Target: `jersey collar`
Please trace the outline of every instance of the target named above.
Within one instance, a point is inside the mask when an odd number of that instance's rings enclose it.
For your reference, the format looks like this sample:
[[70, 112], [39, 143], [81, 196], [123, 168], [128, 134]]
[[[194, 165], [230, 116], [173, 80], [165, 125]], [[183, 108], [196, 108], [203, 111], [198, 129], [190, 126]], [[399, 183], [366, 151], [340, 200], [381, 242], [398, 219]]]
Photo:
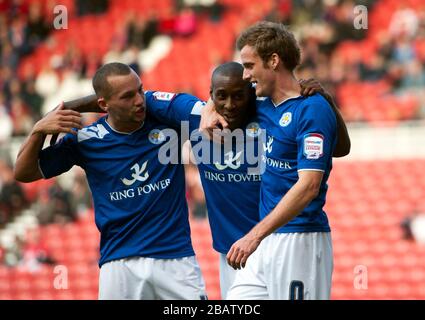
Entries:
[[144, 120], [141, 124], [139, 128], [138, 128], [133, 131], [129, 132], [122, 132], [115, 129], [108, 123], [107, 118], [106, 116], [105, 118], [105, 122], [111, 130], [115, 132], [116, 133], [124, 135], [130, 135], [140, 130], [144, 125]]
[[276, 105], [270, 97], [270, 100], [271, 102], [275, 108], [279, 107], [281, 105], [285, 102], [289, 100], [301, 98], [299, 97], [303, 97], [300, 95], [296, 96], [295, 96], [287, 98], [277, 104]]

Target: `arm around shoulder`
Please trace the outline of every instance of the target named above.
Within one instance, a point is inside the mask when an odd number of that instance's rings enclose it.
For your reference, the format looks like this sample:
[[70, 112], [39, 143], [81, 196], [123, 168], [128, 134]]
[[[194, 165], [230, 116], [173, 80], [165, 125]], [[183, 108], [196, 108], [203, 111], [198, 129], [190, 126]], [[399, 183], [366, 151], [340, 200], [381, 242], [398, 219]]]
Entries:
[[335, 114], [337, 122], [337, 142], [333, 153], [333, 157], [343, 157], [349, 154], [351, 149], [351, 143], [347, 127], [340, 111], [331, 95], [325, 92], [323, 95], [331, 106]]

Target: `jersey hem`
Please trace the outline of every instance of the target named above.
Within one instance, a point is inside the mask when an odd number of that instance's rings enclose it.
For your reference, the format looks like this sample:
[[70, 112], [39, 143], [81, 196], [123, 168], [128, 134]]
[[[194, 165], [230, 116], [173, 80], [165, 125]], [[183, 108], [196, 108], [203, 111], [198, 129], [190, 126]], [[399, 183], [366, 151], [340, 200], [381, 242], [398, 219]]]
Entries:
[[326, 228], [309, 228], [307, 231], [305, 227], [304, 228], [300, 228], [292, 227], [290, 228], [286, 228], [283, 230], [277, 230], [274, 232], [272, 233], [303, 233], [322, 232], [331, 232], [331, 231], [330, 227]]
[[99, 267], [100, 267], [104, 264], [111, 261], [129, 258], [138, 257], [148, 258], [159, 259], [175, 259], [193, 256], [195, 256], [195, 253], [193, 250], [186, 252], [183, 253], [170, 256], [170, 255], [164, 256], [166, 255], [152, 255], [134, 254], [122, 256], [120, 256], [108, 259], [103, 260], [99, 262]]

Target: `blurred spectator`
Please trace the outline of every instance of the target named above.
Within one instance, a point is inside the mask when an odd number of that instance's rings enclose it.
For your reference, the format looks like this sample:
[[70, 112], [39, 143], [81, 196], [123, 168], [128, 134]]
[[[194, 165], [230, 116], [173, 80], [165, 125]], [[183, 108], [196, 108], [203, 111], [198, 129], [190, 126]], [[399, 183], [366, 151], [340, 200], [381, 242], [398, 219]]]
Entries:
[[131, 11], [127, 13], [125, 25], [126, 42], [126, 46], [130, 45], [134, 45], [141, 49], [143, 46], [143, 36], [142, 36], [145, 26], [146, 22], [144, 17], [137, 17], [135, 11]]
[[280, 23], [287, 25], [291, 24], [292, 0], [273, 0], [272, 8], [271, 8], [270, 12], [266, 15], [265, 20]]
[[19, 62], [19, 54], [13, 48], [10, 42], [9, 41], [5, 41], [1, 46], [1, 51], [0, 64], [3, 66], [7, 66], [13, 69], [14, 70], [16, 70]]
[[425, 212], [417, 211], [412, 214], [412, 215], [407, 217], [401, 222], [401, 226], [403, 231], [403, 238], [407, 240], [413, 240], [421, 244], [425, 244]]
[[[1, 265], [5, 264], [4, 255], [5, 257], [5, 252], [4, 248], [0, 245], [0, 265]], [[1, 0], [0, 3], [1, 5]]]
[[140, 50], [148, 47], [153, 39], [158, 33], [158, 20], [155, 13], [151, 13], [147, 19], [136, 17], [133, 13], [130, 17], [126, 27], [127, 31], [127, 46], [136, 46]]
[[5, 100], [4, 96], [0, 91], [0, 144], [4, 143], [9, 140], [12, 134], [13, 130], [13, 124], [12, 120], [9, 115], [7, 108], [5, 104]]
[[64, 189], [55, 181], [53, 185], [49, 189], [46, 193], [40, 194], [39, 202], [41, 202], [41, 206], [38, 217], [40, 224], [44, 225], [51, 223], [58, 223], [63, 224], [75, 221], [77, 217], [75, 209], [73, 206], [75, 203], [72, 196], [72, 193]]
[[67, 50], [63, 58], [63, 67], [76, 73], [82, 78], [85, 76], [83, 68], [84, 68], [84, 59], [85, 59], [81, 51], [74, 42], [72, 42], [67, 46]]
[[154, 37], [158, 35], [158, 25], [159, 23], [158, 18], [155, 12], [152, 12], [149, 16], [145, 24], [143, 34], [142, 32], [143, 44], [142, 42], [143, 47], [141, 48], [148, 48], [151, 43]]
[[13, 136], [26, 136], [31, 130], [33, 126], [34, 122], [34, 118], [29, 108], [20, 97], [14, 96], [11, 101], [10, 116], [12, 120], [13, 126]]
[[359, 65], [360, 71], [360, 77], [365, 80], [370, 81], [377, 81], [381, 79], [385, 76], [387, 71], [384, 58], [380, 55], [378, 54], [374, 54], [365, 62], [361, 61]]
[[105, 64], [113, 62], [122, 62], [123, 45], [118, 41], [117, 40], [113, 40], [110, 45], [108, 52], [104, 55], [102, 63]]
[[33, 1], [30, 5], [28, 19], [26, 29], [26, 37], [25, 41], [28, 46], [32, 49], [36, 48], [47, 36], [51, 29], [50, 25], [50, 21], [46, 20], [42, 13], [42, 8], [41, 4]]
[[30, 111], [34, 119], [34, 121], [38, 121], [41, 117], [41, 111], [42, 105], [44, 100], [42, 96], [37, 93], [35, 89], [35, 81], [32, 80], [24, 83], [24, 88], [22, 94], [22, 98], [24, 102], [30, 109]]
[[122, 62], [130, 66], [136, 73], [140, 75], [142, 71], [138, 62], [139, 50], [136, 46], [131, 46], [124, 51], [121, 57], [121, 62]]
[[415, 52], [412, 41], [405, 35], [404, 35], [395, 39], [394, 46], [392, 52], [392, 54], [391, 59], [398, 63], [403, 64], [407, 63], [415, 58], [416, 55]]
[[87, 56], [83, 63], [82, 70], [82, 74], [84, 78], [92, 79], [97, 69], [101, 67], [101, 59], [98, 54], [97, 52], [92, 52], [87, 55]]
[[425, 70], [422, 63], [416, 59], [409, 61], [405, 69], [405, 72], [401, 81], [401, 89], [404, 90], [415, 90], [413, 89], [422, 90], [425, 88]]
[[42, 95], [44, 97], [46, 97], [55, 93], [58, 89], [60, 83], [59, 78], [55, 71], [54, 72], [53, 68], [48, 64], [47, 63], [37, 76], [35, 84], [35, 87], [38, 93]]
[[204, 11], [206, 11], [208, 14], [210, 18], [210, 20], [217, 23], [221, 21], [223, 13], [225, 12], [226, 8], [223, 4], [215, 0], [209, 2], [213, 2], [212, 4], [203, 7]]
[[414, 9], [408, 7], [406, 4], [401, 1], [398, 10], [394, 12], [391, 18], [389, 29], [389, 33], [392, 37], [396, 39], [400, 36], [407, 36], [409, 39], [415, 36], [419, 26], [419, 22], [418, 17]]
[[27, 26], [26, 22], [23, 17], [19, 15], [12, 19], [9, 29], [8, 27], [8, 37], [12, 46], [16, 52], [20, 57], [25, 55], [31, 52], [33, 48], [26, 42], [27, 38]]
[[27, 235], [25, 241], [22, 245], [22, 255], [20, 260], [19, 267], [22, 270], [30, 272], [36, 272], [40, 270], [42, 264], [47, 264], [51, 265], [57, 263], [50, 255], [46, 246], [41, 242], [40, 231], [37, 227], [33, 229], [28, 230]]
[[4, 248], [4, 264], [9, 267], [16, 267], [21, 263], [23, 255], [23, 243], [21, 239], [17, 236], [15, 236], [15, 238], [10, 244], [10, 245]]
[[355, 4], [352, 0], [341, 1], [343, 2], [338, 7], [336, 13], [334, 17], [335, 21], [334, 20], [333, 25], [335, 32], [335, 42], [339, 42], [350, 39], [355, 40], [359, 40], [363, 39], [366, 35], [365, 29], [357, 29], [353, 27], [354, 15], [354, 8]]
[[81, 16], [91, 14], [99, 14], [103, 13], [108, 9], [109, 1], [107, 0], [76, 0], [77, 15]]
[[207, 14], [212, 21], [216, 22], [220, 21], [223, 12], [225, 8], [223, 4], [219, 1], [215, 0], [174, 0], [175, 6], [174, 6], [177, 12], [181, 11], [185, 8], [191, 8], [197, 14]]
[[4, 160], [0, 159], [0, 222], [0, 226], [2, 226], [6, 223], [11, 221], [14, 217], [21, 213], [22, 210], [28, 206], [28, 202], [24, 192], [20, 184], [15, 180], [14, 180], [12, 167]]
[[182, 36], [186, 37], [191, 35], [195, 32], [197, 28], [197, 24], [196, 17], [194, 11], [190, 8], [189, 7], [182, 9], [182, 10], [177, 16], [175, 20], [174, 31], [176, 35]]
[[78, 216], [83, 215], [89, 210], [93, 208], [92, 199], [86, 177], [84, 172], [81, 168], [76, 168], [75, 171], [74, 182], [73, 182], [71, 191], [72, 195], [73, 207], [76, 208], [76, 212]]

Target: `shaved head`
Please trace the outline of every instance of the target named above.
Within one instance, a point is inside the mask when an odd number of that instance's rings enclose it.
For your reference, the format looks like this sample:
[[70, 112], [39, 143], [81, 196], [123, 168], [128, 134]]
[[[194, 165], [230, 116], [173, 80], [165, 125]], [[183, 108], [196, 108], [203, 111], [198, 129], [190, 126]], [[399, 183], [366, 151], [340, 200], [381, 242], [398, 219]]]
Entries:
[[243, 67], [240, 63], [234, 62], [230, 62], [222, 64], [215, 68], [212, 74], [211, 83], [214, 88], [214, 84], [219, 76], [230, 77], [240, 78], [242, 81], [243, 71]]
[[104, 65], [97, 70], [93, 78], [92, 83], [93, 87], [98, 98], [102, 97], [108, 100], [112, 93], [112, 87], [109, 83], [107, 78], [110, 76], [119, 75], [129, 75], [133, 70], [127, 65], [122, 63], [115, 62], [109, 63]]

